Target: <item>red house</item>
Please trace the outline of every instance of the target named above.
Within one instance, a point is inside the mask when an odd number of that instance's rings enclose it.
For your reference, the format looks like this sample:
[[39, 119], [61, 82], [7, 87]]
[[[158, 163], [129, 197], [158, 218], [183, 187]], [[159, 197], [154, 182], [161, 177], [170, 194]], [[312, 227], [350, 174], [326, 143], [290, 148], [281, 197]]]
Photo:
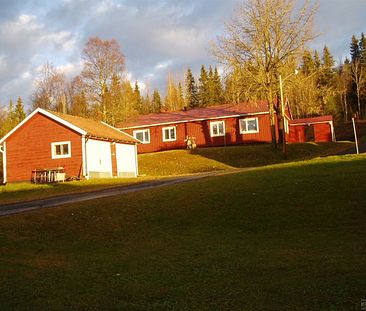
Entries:
[[139, 141], [129, 135], [118, 130], [104, 123], [64, 114], [47, 111], [39, 108], [34, 111], [24, 120], [0, 140], [0, 151], [3, 155], [3, 183], [19, 181], [30, 181], [35, 170], [58, 168], [62, 168], [66, 176], [82, 178], [138, 176], [137, 155], [137, 145]]
[[[137, 116], [135, 120], [116, 126], [120, 129], [131, 135], [142, 142], [138, 147], [138, 152], [143, 153], [174, 149], [181, 149], [187, 147], [187, 138], [193, 138], [197, 146], [201, 147], [235, 145], [240, 144], [263, 142], [271, 142], [270, 116], [267, 101], [261, 101], [256, 103], [227, 104], [193, 109], [185, 111], [164, 112]], [[290, 139], [295, 135], [290, 135], [293, 124], [289, 113], [287, 115], [286, 124], [287, 142], [298, 142]], [[276, 123], [276, 132], [279, 127]]]

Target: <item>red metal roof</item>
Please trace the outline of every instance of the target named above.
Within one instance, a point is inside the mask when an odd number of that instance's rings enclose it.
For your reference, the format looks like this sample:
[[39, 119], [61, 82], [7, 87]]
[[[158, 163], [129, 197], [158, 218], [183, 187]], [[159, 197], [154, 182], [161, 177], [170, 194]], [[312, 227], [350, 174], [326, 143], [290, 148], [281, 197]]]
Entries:
[[256, 113], [269, 113], [268, 105], [266, 101], [260, 101], [258, 102], [248, 102], [237, 104], [226, 104], [192, 109], [185, 111], [179, 111], [155, 113], [143, 115], [140, 115], [130, 121], [119, 124], [115, 127], [124, 129], [125, 128], [139, 127], [152, 125], [187, 122], [191, 121], [200, 120], [219, 118], [242, 115], [248, 115]]
[[311, 124], [316, 123], [327, 123], [331, 121], [333, 121], [333, 119], [331, 115], [327, 115], [325, 116], [312, 117], [308, 118], [296, 119], [290, 121], [290, 125]]

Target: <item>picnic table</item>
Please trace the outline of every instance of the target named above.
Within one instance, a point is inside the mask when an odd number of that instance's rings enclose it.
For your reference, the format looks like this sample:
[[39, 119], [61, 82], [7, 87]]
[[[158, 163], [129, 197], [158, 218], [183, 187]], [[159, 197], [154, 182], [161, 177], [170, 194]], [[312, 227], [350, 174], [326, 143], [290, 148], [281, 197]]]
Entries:
[[65, 180], [65, 175], [64, 168], [62, 167], [59, 167], [55, 168], [50, 168], [36, 169], [32, 171], [32, 182], [35, 183], [45, 183], [64, 182]]

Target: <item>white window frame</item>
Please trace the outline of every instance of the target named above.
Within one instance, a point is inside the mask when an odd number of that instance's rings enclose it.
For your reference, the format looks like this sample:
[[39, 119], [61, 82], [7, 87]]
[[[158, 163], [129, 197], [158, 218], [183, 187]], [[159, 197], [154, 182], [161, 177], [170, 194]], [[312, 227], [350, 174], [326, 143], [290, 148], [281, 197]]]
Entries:
[[[149, 144], [150, 142], [150, 130], [148, 129], [144, 129], [142, 130], [134, 130], [133, 133], [133, 137], [139, 140], [139, 139], [135, 136], [140, 133], [143, 133], [143, 140], [140, 140], [143, 144]], [[148, 140], [145, 140], [145, 134], [146, 132], [148, 136]]]
[[[61, 142], [55, 142], [51, 143], [51, 149], [52, 159], [70, 158], [71, 158], [71, 142], [69, 141], [63, 141]], [[55, 151], [56, 151], [56, 146], [58, 145], [68, 145], [68, 154], [65, 154], [57, 155]]]
[[[210, 122], [210, 136], [213, 137], [220, 137], [225, 136], [225, 121], [213, 121], [215, 122]], [[223, 126], [223, 133], [219, 133], [219, 124], [222, 124]], [[216, 134], [214, 134], [213, 129], [216, 124], [218, 131], [218, 133]]]
[[[239, 123], [240, 133], [242, 134], [246, 134], [259, 133], [259, 124], [258, 117], [253, 117], [255, 118], [247, 118], [239, 119]], [[248, 121], [252, 121], [255, 120], [257, 126], [257, 130], [248, 130]], [[242, 124], [243, 121], [245, 121], [245, 129], [243, 129]]]
[[[167, 142], [176, 141], [177, 139], [177, 137], [176, 126], [172, 126], [168, 127], [163, 127], [162, 130], [162, 140], [163, 142]], [[169, 137], [167, 139], [165, 136], [165, 131], [168, 130], [169, 130]], [[174, 132], [174, 138], [175, 139], [171, 138], [171, 132], [170, 132], [173, 128]]]

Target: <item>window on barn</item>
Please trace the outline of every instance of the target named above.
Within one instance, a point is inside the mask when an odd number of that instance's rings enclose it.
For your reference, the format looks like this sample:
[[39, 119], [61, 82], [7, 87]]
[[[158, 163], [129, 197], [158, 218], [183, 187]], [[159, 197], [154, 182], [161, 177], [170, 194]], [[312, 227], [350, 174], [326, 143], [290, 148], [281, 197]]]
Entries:
[[246, 119], [241, 119], [239, 120], [240, 128], [240, 133], [243, 134], [254, 133], [258, 133], [259, 131], [258, 118], [244, 118]]
[[163, 142], [174, 141], [176, 140], [176, 127], [174, 126], [170, 127], [164, 127], [162, 130], [163, 138]]
[[211, 137], [224, 136], [225, 134], [225, 122], [223, 121], [217, 121], [215, 122], [211, 122], [210, 125], [210, 133]]
[[51, 143], [52, 160], [53, 159], [63, 158], [67, 158], [71, 157], [71, 142], [69, 141], [65, 141], [67, 142], [59, 142]]
[[150, 143], [150, 133], [149, 129], [144, 129], [146, 130], [137, 130], [133, 131], [133, 137], [139, 140], [144, 144], [146, 144]]

